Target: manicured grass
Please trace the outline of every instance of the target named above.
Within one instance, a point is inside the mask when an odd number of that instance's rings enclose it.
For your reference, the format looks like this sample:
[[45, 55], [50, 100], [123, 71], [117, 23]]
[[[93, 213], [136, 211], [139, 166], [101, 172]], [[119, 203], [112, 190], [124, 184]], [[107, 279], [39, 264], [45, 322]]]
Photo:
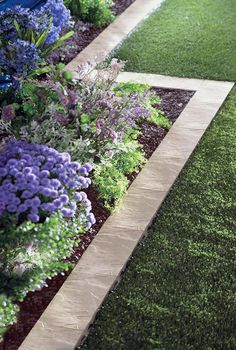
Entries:
[[154, 12], [131, 36], [113, 56], [128, 61], [125, 70], [139, 72], [156, 73], [173, 76], [202, 78], [220, 80], [229, 80], [236, 81], [236, 0], [166, 0], [159, 11]]
[[234, 90], [201, 142], [193, 157], [188, 163], [173, 189], [162, 207], [148, 237], [138, 248], [119, 286], [109, 297], [83, 349], [100, 350], [171, 350], [216, 350], [236, 350], [236, 280], [235, 267], [236, 245], [235, 199], [236, 177], [236, 88]]

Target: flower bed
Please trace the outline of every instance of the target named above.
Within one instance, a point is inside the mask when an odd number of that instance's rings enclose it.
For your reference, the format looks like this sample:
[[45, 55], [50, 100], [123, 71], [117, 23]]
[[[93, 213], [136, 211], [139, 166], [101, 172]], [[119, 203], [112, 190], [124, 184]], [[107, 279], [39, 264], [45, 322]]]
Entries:
[[[16, 343], [16, 337], [18, 340], [18, 345], [23, 338], [22, 334], [26, 335], [26, 334], [40, 315], [45, 307], [59, 288], [68, 274], [59, 275], [46, 283], [50, 285], [50, 289], [45, 288], [41, 296], [38, 291], [29, 295], [23, 303], [23, 307], [20, 315], [20, 319], [25, 323], [27, 318], [27, 325], [29, 322], [29, 327], [27, 331], [25, 331], [25, 324], [22, 327], [23, 331], [20, 336], [15, 330], [15, 327], [9, 330], [8, 334], [6, 336], [6, 340], [7, 344]], [[93, 229], [89, 234], [82, 237], [82, 241], [79, 248], [75, 250], [73, 254], [69, 260], [71, 262], [76, 262], [79, 258], [86, 247], [97, 232], [109, 214], [109, 210], [114, 206], [114, 202], [111, 203], [106, 195], [106, 186], [103, 186], [104, 176], [105, 176], [106, 185], [107, 185], [108, 173], [107, 168], [103, 175], [101, 175], [101, 168], [98, 167], [95, 174], [97, 170], [99, 174], [97, 184], [96, 181], [96, 175], [93, 175], [94, 186], [90, 188], [87, 192], [89, 198], [92, 201], [95, 215], [97, 219], [97, 223]], [[136, 112], [138, 111], [139, 128], [143, 131], [140, 135], [136, 135], [142, 144], [143, 144], [145, 153], [149, 156], [155, 149], [157, 145], [165, 135], [171, 124], [169, 120], [162, 115], [164, 114], [159, 112], [156, 108], [155, 109], [150, 105], [148, 106], [149, 110], [153, 113], [152, 118], [155, 118], [150, 122], [151, 115], [147, 113], [148, 109], [144, 110], [144, 105], [138, 107], [135, 101]], [[115, 90], [118, 95], [119, 99], [124, 98], [127, 93], [129, 97], [133, 94], [141, 94], [143, 100], [143, 92], [145, 95], [146, 101], [150, 101], [150, 97], [152, 97], [155, 107], [161, 107], [159, 104], [159, 100], [152, 94], [147, 93], [148, 86], [144, 86], [133, 84], [118, 85], [114, 85], [113, 80], [116, 77], [113, 75], [113, 79], [112, 80], [110, 75], [109, 86], [108, 90], [107, 85], [105, 90], [109, 92]], [[111, 158], [116, 160], [115, 165], [118, 160], [119, 162], [119, 172], [122, 171], [129, 175], [127, 180], [125, 180], [125, 186], [121, 187], [115, 186], [115, 189], [113, 201], [119, 202], [120, 199], [125, 191], [127, 187], [129, 182], [134, 178], [133, 170], [139, 168], [140, 164], [140, 158], [142, 162], [140, 150], [139, 149], [137, 160], [137, 164], [134, 166], [133, 162], [135, 158], [132, 157], [131, 168], [128, 161], [128, 163], [124, 165], [124, 160], [126, 161], [129, 157], [125, 158], [125, 157], [118, 158], [116, 159], [118, 152]], [[164, 92], [159, 90], [159, 92], [173, 99], [173, 96], [178, 96], [174, 109], [179, 108], [179, 111], [182, 110], [189, 99], [192, 95], [192, 93], [182, 92], [178, 92], [172, 91]], [[22, 135], [22, 129], [23, 127], [23, 133], [25, 139], [26, 137], [26, 124], [19, 130], [19, 123], [17, 115], [19, 112], [18, 106], [15, 111], [14, 118], [11, 122], [14, 126], [14, 130], [18, 130], [16, 135]], [[153, 136], [150, 141], [147, 131], [145, 137], [145, 131], [148, 130], [148, 124], [152, 130]], [[112, 139], [112, 148], [115, 145], [114, 138], [117, 137], [113, 132], [108, 138], [110, 137], [110, 142]], [[111, 184], [112, 187], [109, 188], [109, 198], [112, 193], [110, 188], [114, 188], [114, 181], [118, 180], [113, 178]], [[37, 312], [32, 314], [32, 306], [37, 302]], [[25, 101], [23, 105], [26, 112], [32, 109], [28, 109], [28, 96], [26, 100], [27, 102], [25, 107]], [[45, 89], [45, 83], [47, 87], [48, 81], [44, 82], [36, 83], [40, 85], [40, 89], [43, 86]], [[47, 143], [47, 137], [39, 132], [36, 137], [46, 137], [43, 141]], [[30, 138], [35, 136], [34, 132], [30, 132], [30, 129], [27, 129], [28, 134]], [[100, 74], [100, 78], [98, 79], [97, 86], [101, 84], [101, 79], [104, 79], [103, 75]], [[150, 121], [141, 122], [140, 118], [144, 117]], [[177, 115], [173, 115], [173, 110], [171, 114], [172, 116], [172, 123], [175, 119]], [[102, 107], [102, 112], [105, 113], [106, 109], [104, 110], [104, 101], [102, 101]], [[117, 68], [117, 64], [115, 61], [113, 68], [113, 73], [114, 74], [114, 69]], [[102, 204], [101, 205], [102, 201], [106, 203], [107, 208], [106, 210]], [[96, 134], [101, 126], [101, 125], [97, 125], [96, 128]], [[107, 80], [107, 74], [110, 71], [106, 70], [104, 72]], [[26, 317], [25, 313], [27, 309], [30, 315]], [[39, 299], [42, 304], [42, 308], [39, 308]], [[158, 126], [158, 122], [164, 126], [164, 128]], [[135, 139], [133, 139], [133, 145], [137, 145]], [[106, 107], [109, 111], [110, 106], [107, 107], [108, 103], [106, 101]], [[65, 121], [59, 119], [63, 126]], [[101, 148], [96, 155], [100, 157], [99, 152], [101, 153]], [[98, 97], [96, 101], [97, 102], [101, 103], [100, 99]], [[52, 146], [50, 143], [54, 139], [50, 138], [49, 145]], [[165, 105], [167, 103], [164, 97], [163, 101]], [[17, 324], [16, 328], [19, 329], [21, 326]], [[34, 93], [33, 95], [34, 97], [38, 94], [35, 94], [35, 90], [33, 89]], [[39, 127], [42, 127], [43, 123], [39, 123]], [[24, 88], [22, 90], [23, 95], [25, 95]], [[29, 81], [27, 81], [26, 85], [28, 88]], [[134, 125], [132, 128], [138, 130]], [[88, 86], [89, 82], [87, 82], [85, 86]], [[110, 163], [105, 162], [105, 166]], [[66, 97], [64, 96], [59, 97], [64, 101], [62, 97]], [[117, 193], [118, 188], [118, 197], [116, 197]], [[108, 80], [103, 81], [104, 84]], [[94, 95], [90, 90], [90, 94]], [[154, 139], [156, 143], [152, 143]], [[69, 147], [69, 143], [68, 145], [63, 147]], [[126, 150], [122, 149], [122, 153]], [[129, 156], [129, 152], [125, 154]], [[72, 90], [74, 95], [75, 90]], [[107, 151], [106, 146], [104, 151]], [[98, 195], [101, 195], [99, 200]], [[104, 97], [104, 90], [102, 94]], [[95, 170], [97, 165], [95, 163]], [[123, 94], [125, 90], [125, 96]], [[133, 91], [136, 89], [136, 92]], [[78, 114], [81, 116], [81, 113]], [[155, 124], [152, 122], [155, 121]], [[6, 138], [6, 135], [3, 136]], [[103, 194], [102, 191], [105, 191]], [[116, 74], [118, 73], [116, 70]], [[145, 107], [147, 108], [147, 104]], [[33, 122], [35, 123], [35, 119]], [[33, 127], [33, 131], [35, 130]], [[93, 86], [94, 88], [94, 81]], [[62, 268], [59, 269], [63, 270]]]
[[[1, 13], [1, 48], [2, 52], [0, 66], [3, 73], [13, 75], [13, 87], [1, 95], [0, 144], [0, 244], [1, 251], [0, 280], [0, 336], [4, 334], [5, 330], [16, 321], [19, 306], [22, 305], [20, 317], [25, 324], [27, 303], [32, 307], [32, 300], [37, 300], [37, 312], [29, 318], [29, 327], [21, 323], [16, 325], [17, 330], [22, 324], [23, 332], [16, 333], [14, 326], [8, 333], [2, 346], [18, 346], [51, 299], [111, 211], [118, 206], [131, 181], [168, 131], [175, 117], [170, 120], [159, 110], [160, 100], [155, 92], [147, 85], [127, 83], [119, 84], [114, 82], [124, 65], [114, 60], [109, 68], [103, 68], [93, 79], [82, 70], [79, 79], [74, 80], [71, 73], [61, 71], [64, 65], [48, 66], [45, 57], [73, 34], [68, 29], [70, 15], [62, 1], [49, 0], [41, 9], [31, 11], [17, 7]], [[96, 16], [97, 26], [102, 24], [105, 14], [112, 20], [108, 5]], [[44, 289], [49, 285], [53, 287], [46, 291], [47, 297], [42, 300], [43, 307], [39, 307], [37, 290]], [[193, 94], [183, 93], [186, 103]], [[90, 7], [83, 14], [90, 17]], [[88, 234], [83, 236], [80, 243], [80, 236], [90, 229]], [[119, 7], [129, 3], [120, 1]], [[24, 56], [18, 46], [25, 49]], [[59, 15], [63, 20], [58, 22]]]

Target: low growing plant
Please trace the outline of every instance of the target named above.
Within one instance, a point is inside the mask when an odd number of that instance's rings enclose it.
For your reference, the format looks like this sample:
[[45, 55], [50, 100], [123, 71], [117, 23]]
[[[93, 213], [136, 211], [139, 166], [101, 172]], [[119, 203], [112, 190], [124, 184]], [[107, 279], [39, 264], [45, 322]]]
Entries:
[[98, 191], [100, 200], [101, 200], [105, 208], [110, 211], [114, 210], [114, 207], [119, 205], [127, 189], [129, 182], [126, 176], [118, 170], [112, 162], [107, 162], [107, 163], [96, 166], [95, 170], [95, 174], [93, 182]]
[[[126, 175], [138, 169], [144, 160], [142, 152], [134, 141], [138, 138], [139, 121], [145, 120], [152, 122], [168, 129], [171, 124], [165, 115], [152, 106], [160, 102], [159, 98], [151, 91], [148, 85], [143, 85], [130, 83], [116, 84], [115, 80], [124, 64], [113, 60], [110, 67], [102, 69], [94, 78], [88, 77], [85, 71], [79, 80], [74, 80], [65, 73], [61, 74], [59, 69], [55, 68], [50, 74], [51, 80], [39, 81], [32, 79], [25, 80], [18, 95], [18, 104], [5, 105], [2, 109], [2, 119], [9, 123], [14, 131], [15, 136], [35, 144], [45, 144], [61, 151], [67, 150], [75, 160], [79, 159], [83, 162], [89, 161], [93, 164], [103, 164], [110, 163], [114, 157], [113, 165], [117, 170]], [[120, 199], [112, 199], [111, 203], [117, 203]], [[113, 198], [120, 198], [116, 193]], [[96, 169], [93, 177], [96, 178]]]

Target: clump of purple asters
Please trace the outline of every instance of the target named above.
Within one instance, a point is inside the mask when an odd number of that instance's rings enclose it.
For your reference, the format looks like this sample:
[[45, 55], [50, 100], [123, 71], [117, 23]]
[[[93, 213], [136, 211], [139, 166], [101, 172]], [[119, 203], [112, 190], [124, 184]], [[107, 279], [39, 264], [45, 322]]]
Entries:
[[22, 141], [9, 141], [4, 147], [0, 154], [0, 215], [7, 213], [13, 214], [20, 218], [26, 219], [33, 222], [37, 222], [59, 211], [66, 218], [73, 217], [76, 213], [85, 223], [89, 229], [96, 220], [91, 212], [91, 204], [87, 197], [86, 193], [80, 190], [87, 189], [92, 182], [88, 176], [93, 167], [88, 163], [82, 166], [77, 162], [72, 162], [68, 153], [60, 153], [56, 150], [43, 145], [36, 144], [32, 144]]

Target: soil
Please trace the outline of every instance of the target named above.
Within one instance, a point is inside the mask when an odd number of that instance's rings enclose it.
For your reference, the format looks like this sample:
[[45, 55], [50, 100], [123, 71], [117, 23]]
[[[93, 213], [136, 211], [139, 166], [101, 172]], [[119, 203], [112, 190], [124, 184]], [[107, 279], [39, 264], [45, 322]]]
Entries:
[[[69, 272], [57, 275], [55, 278], [47, 281], [48, 286], [39, 291], [29, 293], [23, 302], [19, 303], [20, 307], [20, 312], [18, 318], [18, 322], [9, 328], [4, 337], [4, 342], [0, 344], [0, 350], [17, 350], [20, 345], [31, 329], [40, 317], [43, 312], [58, 291], [69, 274]], [[162, 99], [160, 104], [155, 106], [159, 109], [162, 110], [172, 123], [174, 123], [189, 101], [195, 92], [190, 91], [161, 89], [153, 88], [153, 89]], [[107, 210], [105, 210], [99, 201], [97, 191], [91, 186], [87, 192], [88, 196], [92, 203], [93, 211], [97, 220], [96, 223], [90, 231], [81, 237], [81, 242], [80, 247], [76, 249], [70, 259], [69, 261], [78, 262], [80, 258], [99, 230], [110, 214]], [[138, 141], [143, 145], [145, 153], [148, 159], [166, 135], [168, 131], [153, 124], [144, 121], [141, 125], [141, 135]], [[137, 175], [137, 172], [128, 176], [131, 183]]]
[[[174, 123], [191, 98], [194, 94], [194, 91], [178, 90], [157, 88], [151, 88], [161, 99], [160, 104], [155, 106], [158, 109], [162, 110], [172, 123]], [[154, 124], [151, 124], [147, 122], [142, 122], [141, 127], [141, 134], [138, 140], [143, 146], [144, 152], [147, 159], [149, 159], [152, 154], [161, 142], [167, 133], [169, 131]]]

